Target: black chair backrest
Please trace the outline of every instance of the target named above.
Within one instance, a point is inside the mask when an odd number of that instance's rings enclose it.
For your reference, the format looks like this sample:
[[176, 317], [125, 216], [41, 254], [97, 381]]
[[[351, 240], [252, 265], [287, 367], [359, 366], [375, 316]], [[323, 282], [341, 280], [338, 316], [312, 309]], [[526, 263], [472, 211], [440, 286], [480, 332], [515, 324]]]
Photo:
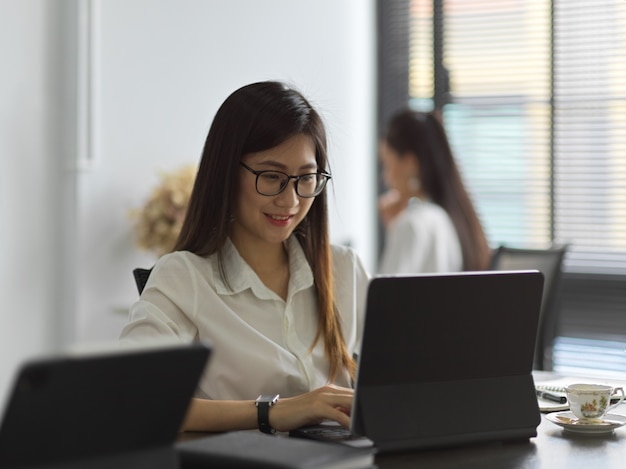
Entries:
[[136, 268], [133, 270], [133, 274], [139, 294], [141, 294], [146, 284], [152, 270], [152, 268], [148, 269], [142, 268]]
[[532, 249], [513, 247], [502, 245], [495, 250], [491, 261], [490, 270], [517, 270], [536, 269], [544, 274], [544, 286], [535, 353], [535, 359], [534, 368], [540, 370], [552, 370], [552, 348], [556, 333], [557, 318], [553, 306], [561, 275], [563, 260], [568, 248], [568, 244], [554, 244], [544, 249]]

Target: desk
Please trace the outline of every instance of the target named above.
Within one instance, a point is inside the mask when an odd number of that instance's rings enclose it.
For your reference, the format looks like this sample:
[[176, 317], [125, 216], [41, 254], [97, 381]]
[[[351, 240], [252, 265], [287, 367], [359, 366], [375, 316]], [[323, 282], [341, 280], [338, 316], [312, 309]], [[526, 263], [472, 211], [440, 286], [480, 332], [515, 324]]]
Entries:
[[[509, 469], [513, 468], [536, 469], [600, 469], [618, 467], [623, 467], [626, 460], [626, 426], [618, 428], [612, 434], [594, 435], [575, 434], [567, 432], [551, 422], [542, 414], [541, 422], [537, 429], [538, 436], [522, 442], [477, 444], [451, 448], [426, 450], [376, 455], [375, 461], [378, 469], [406, 469], [410, 468], [445, 469]], [[182, 433], [179, 438], [179, 442], [200, 437], [207, 434], [198, 433], [186, 434]], [[626, 404], [610, 411], [626, 416]], [[277, 436], [284, 438], [288, 436]]]
[[[546, 419], [546, 414], [542, 414], [540, 424], [537, 428], [537, 436], [521, 442], [477, 444], [450, 448], [413, 451], [377, 455], [375, 461], [379, 469], [406, 469], [410, 468], [445, 469], [501, 469], [519, 468], [530, 469], [600, 469], [618, 467], [624, 467], [626, 459], [626, 426], [618, 428], [612, 433], [596, 435], [576, 434], [568, 432]], [[534, 372], [535, 382], [547, 381], [558, 376], [550, 373]], [[626, 403], [610, 411], [611, 414], [626, 415]], [[625, 381], [610, 380], [616, 385], [626, 386]], [[195, 436], [182, 434], [179, 439], [193, 438]]]

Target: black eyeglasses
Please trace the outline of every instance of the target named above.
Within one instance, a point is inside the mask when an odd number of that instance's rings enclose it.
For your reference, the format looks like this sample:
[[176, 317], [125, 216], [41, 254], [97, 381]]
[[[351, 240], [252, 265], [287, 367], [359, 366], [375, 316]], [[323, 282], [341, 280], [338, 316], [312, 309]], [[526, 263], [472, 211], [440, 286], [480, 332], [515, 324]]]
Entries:
[[279, 194], [287, 187], [290, 180], [294, 179], [295, 190], [298, 196], [305, 198], [311, 198], [320, 194], [323, 190], [328, 180], [331, 179], [331, 175], [324, 172], [309, 173], [297, 176], [292, 176], [280, 171], [270, 170], [262, 170], [260, 171], [254, 170], [242, 162], [239, 162], [244, 168], [256, 176], [256, 190], [260, 195], [271, 196]]

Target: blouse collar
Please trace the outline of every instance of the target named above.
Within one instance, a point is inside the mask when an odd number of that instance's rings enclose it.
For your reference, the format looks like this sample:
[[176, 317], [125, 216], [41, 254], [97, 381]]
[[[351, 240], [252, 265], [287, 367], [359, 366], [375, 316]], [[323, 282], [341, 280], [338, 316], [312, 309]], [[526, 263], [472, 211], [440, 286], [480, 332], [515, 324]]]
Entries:
[[[239, 293], [249, 288], [259, 299], [276, 299], [277, 295], [266, 287], [254, 271], [240, 255], [232, 241], [228, 238], [221, 250], [222, 261], [227, 283], [225, 283], [219, 271], [219, 263], [215, 261], [213, 265], [216, 290], [219, 294], [228, 295]], [[289, 259], [290, 276], [288, 293], [290, 297], [297, 292], [313, 285], [313, 273], [300, 244], [295, 236], [290, 236], [285, 243]]]

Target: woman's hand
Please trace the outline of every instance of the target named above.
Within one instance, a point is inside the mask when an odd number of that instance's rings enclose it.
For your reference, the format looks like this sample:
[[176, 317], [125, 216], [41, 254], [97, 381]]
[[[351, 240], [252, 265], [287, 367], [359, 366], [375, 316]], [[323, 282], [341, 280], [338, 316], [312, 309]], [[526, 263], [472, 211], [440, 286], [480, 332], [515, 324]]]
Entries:
[[329, 384], [310, 392], [290, 398], [281, 398], [269, 411], [269, 417], [270, 425], [278, 431], [289, 431], [302, 426], [319, 424], [326, 419], [336, 421], [348, 429], [350, 424], [350, 414], [354, 392], [350, 389]]
[[407, 201], [402, 199], [399, 192], [393, 189], [391, 189], [380, 196], [378, 200], [378, 209], [380, 218], [384, 226], [386, 226], [405, 209], [407, 205]]

